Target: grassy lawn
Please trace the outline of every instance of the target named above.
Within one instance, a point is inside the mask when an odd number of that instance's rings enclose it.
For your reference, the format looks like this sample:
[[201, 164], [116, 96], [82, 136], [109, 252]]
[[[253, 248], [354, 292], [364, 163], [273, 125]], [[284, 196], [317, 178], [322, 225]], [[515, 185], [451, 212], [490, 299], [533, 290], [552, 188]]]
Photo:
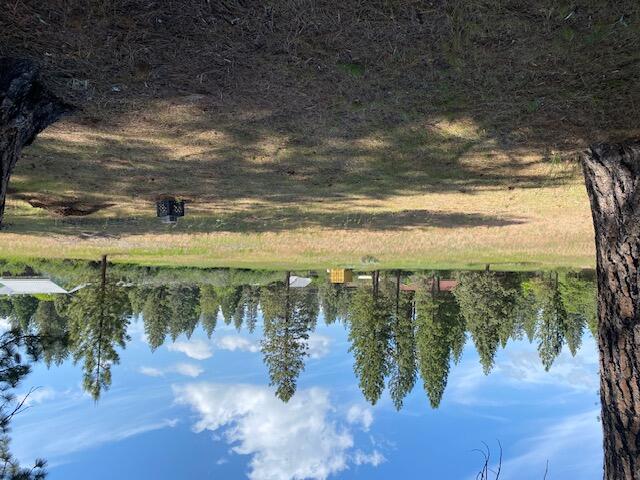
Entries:
[[[125, 1], [93, 2], [86, 11], [77, 0], [39, 2], [25, 1], [0, 19], [0, 54], [27, 55], [41, 62], [50, 85], [65, 99], [82, 107], [77, 114], [48, 129], [25, 151], [12, 179], [5, 229], [0, 235], [0, 255], [9, 258], [46, 257], [93, 258], [108, 252], [114, 261], [159, 265], [317, 268], [336, 265], [419, 268], [500, 265], [522, 268], [594, 266], [591, 220], [577, 159], [579, 151], [591, 142], [637, 136], [640, 110], [634, 107], [640, 88], [640, 7], [637, 2], [593, 0], [581, 2], [466, 1], [420, 2], [408, 0], [337, 3], [333, 1], [224, 2], [225, 8], [174, 0], [146, 6]], [[187, 216], [174, 228], [161, 225], [155, 217], [154, 202], [165, 194], [187, 199]]]

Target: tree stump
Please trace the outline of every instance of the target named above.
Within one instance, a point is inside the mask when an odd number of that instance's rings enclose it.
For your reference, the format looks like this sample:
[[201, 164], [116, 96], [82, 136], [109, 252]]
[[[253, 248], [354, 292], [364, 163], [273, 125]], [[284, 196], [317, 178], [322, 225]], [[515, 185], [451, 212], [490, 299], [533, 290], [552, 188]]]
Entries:
[[36, 137], [44, 128], [56, 121], [63, 115], [72, 111], [72, 107], [66, 104], [49, 92], [40, 80], [39, 69], [33, 62], [24, 59], [6, 58], [0, 58], [0, 227], [3, 220], [7, 190], [10, 176], [17, 162], [23, 147], [32, 143]]
[[604, 476], [606, 480], [640, 480], [640, 287], [639, 283], [640, 229], [640, 141], [621, 144], [601, 144], [592, 146], [583, 156], [582, 163], [587, 191], [590, 199], [596, 240], [599, 326], [598, 330], [602, 415], [604, 439]]

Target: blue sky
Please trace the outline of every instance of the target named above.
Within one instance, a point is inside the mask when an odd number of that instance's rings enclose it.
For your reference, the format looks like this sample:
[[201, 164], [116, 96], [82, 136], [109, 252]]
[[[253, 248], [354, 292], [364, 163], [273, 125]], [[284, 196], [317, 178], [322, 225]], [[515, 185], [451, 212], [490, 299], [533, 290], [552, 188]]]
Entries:
[[211, 340], [199, 329], [188, 339], [182, 337], [151, 352], [145, 341], [141, 321], [131, 323], [132, 340], [121, 354], [121, 364], [113, 368], [113, 385], [97, 404], [82, 391], [80, 368], [69, 363], [57, 368], [36, 367], [21, 388], [40, 387], [30, 399], [31, 408], [15, 419], [13, 426], [13, 452], [25, 463], [40, 455], [49, 461], [49, 479], [101, 479], [124, 478], [249, 478], [253, 479], [326, 478], [407, 478], [473, 479], [483, 460], [475, 450], [487, 443], [497, 458], [499, 441], [503, 447], [502, 479], [540, 480], [549, 461], [548, 479], [601, 478], [601, 433], [598, 398], [597, 353], [593, 339], [588, 335], [575, 359], [565, 350], [547, 374], [540, 365], [535, 346], [525, 342], [513, 342], [497, 355], [495, 371], [484, 377], [471, 341], [467, 343], [461, 362], [453, 367], [440, 409], [431, 410], [420, 383], [408, 397], [403, 410], [397, 413], [386, 393], [374, 408], [365, 402], [356, 384], [345, 329], [340, 325], [324, 326], [321, 318], [310, 340], [311, 356], [300, 378], [297, 393], [287, 405], [274, 397], [258, 347], [260, 324], [254, 335], [236, 331], [220, 323]]

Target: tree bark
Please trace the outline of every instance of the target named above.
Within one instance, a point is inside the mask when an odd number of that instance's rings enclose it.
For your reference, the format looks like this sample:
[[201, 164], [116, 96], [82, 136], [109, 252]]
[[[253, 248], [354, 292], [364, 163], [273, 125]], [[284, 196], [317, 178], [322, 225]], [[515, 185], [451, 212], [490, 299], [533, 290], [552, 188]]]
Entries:
[[602, 420], [604, 439], [604, 479], [609, 480], [640, 480], [640, 296], [639, 285], [640, 227], [640, 141], [614, 145], [602, 144], [592, 146], [583, 156], [582, 165], [591, 206], [595, 233], [597, 264], [600, 372]]
[[64, 103], [49, 92], [40, 80], [38, 67], [32, 62], [24, 59], [0, 58], [0, 227], [3, 220], [7, 190], [11, 174], [17, 162], [23, 147], [31, 144], [36, 137], [42, 130], [65, 114], [72, 111], [72, 107]]

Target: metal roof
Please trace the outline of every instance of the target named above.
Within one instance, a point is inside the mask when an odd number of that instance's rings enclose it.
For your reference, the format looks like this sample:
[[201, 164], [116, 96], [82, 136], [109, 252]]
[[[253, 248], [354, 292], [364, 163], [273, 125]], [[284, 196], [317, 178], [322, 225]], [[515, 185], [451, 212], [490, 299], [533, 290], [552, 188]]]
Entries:
[[311, 284], [312, 280], [311, 278], [301, 277], [300, 277], [292, 275], [291, 274], [289, 283], [291, 288], [304, 288]]
[[43, 278], [0, 278], [0, 295], [16, 295], [25, 294], [29, 295], [40, 294], [64, 294], [68, 293], [65, 289], [56, 284], [49, 279]]

